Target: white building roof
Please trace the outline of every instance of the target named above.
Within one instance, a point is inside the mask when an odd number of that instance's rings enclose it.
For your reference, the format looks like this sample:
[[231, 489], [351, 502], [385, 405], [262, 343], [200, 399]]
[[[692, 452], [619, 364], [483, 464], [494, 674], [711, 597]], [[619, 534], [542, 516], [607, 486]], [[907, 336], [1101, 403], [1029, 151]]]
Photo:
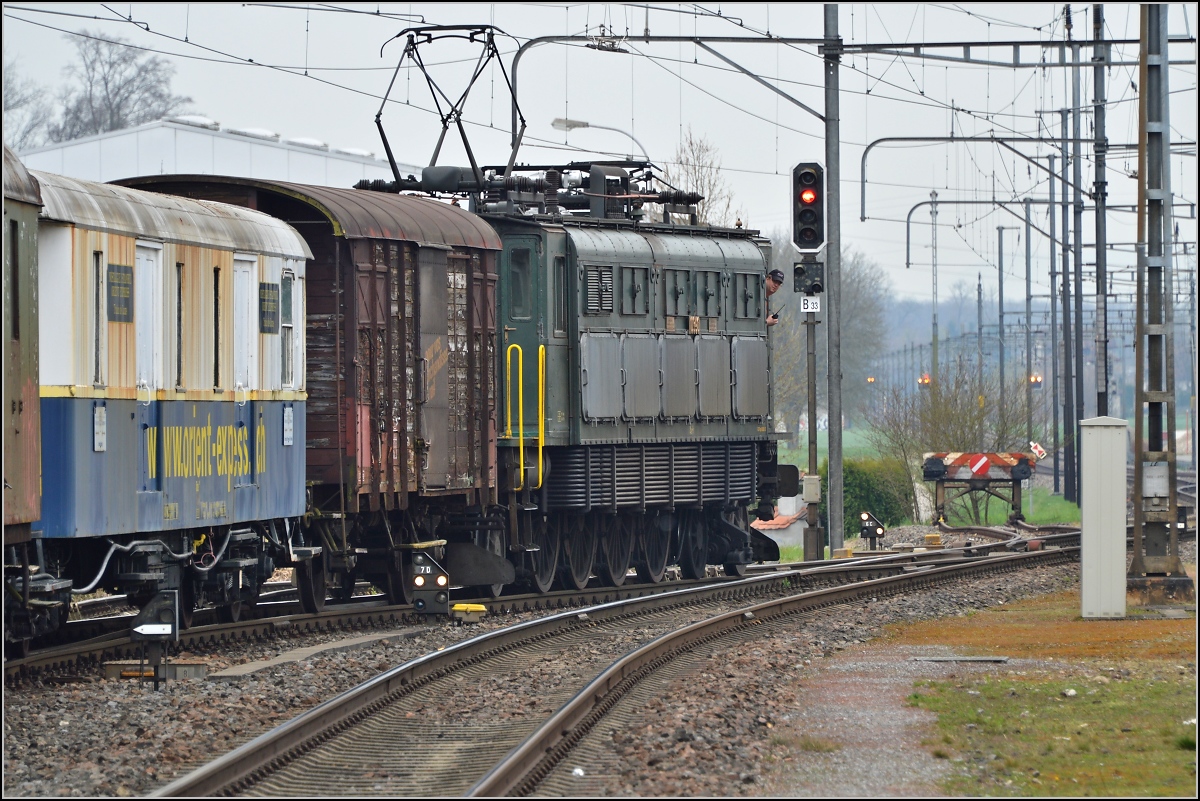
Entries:
[[[195, 115], [184, 115], [129, 128], [23, 151], [17, 155], [28, 168], [98, 182], [158, 174], [194, 174], [225, 175], [347, 188], [364, 179], [393, 179], [389, 164], [368, 151], [351, 148], [331, 148], [317, 140], [302, 138], [280, 140], [279, 134], [260, 128], [221, 128], [217, 122]], [[402, 176], [420, 176], [421, 167], [398, 163]]]

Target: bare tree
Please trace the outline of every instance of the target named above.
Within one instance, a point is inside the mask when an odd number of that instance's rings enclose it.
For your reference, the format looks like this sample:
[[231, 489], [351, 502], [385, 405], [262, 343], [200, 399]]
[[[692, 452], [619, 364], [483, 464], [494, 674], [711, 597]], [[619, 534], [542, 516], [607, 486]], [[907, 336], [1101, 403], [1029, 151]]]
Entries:
[[[747, 225], [746, 215], [734, 207], [734, 197], [721, 172], [721, 160], [719, 151], [705, 136], [693, 134], [690, 125], [684, 138], [680, 143], [672, 160], [663, 171], [663, 182], [679, 190], [698, 193], [705, 198], [697, 206], [697, 221], [701, 224], [723, 227], [733, 227], [738, 219]], [[677, 222], [688, 222], [680, 218]]]
[[3, 113], [4, 143], [16, 152], [38, 146], [44, 142], [47, 128], [52, 116], [51, 108], [45, 97], [45, 92], [41, 86], [21, 76], [15, 60], [3, 63]]
[[[851, 414], [857, 413], [870, 398], [867, 381], [877, 360], [887, 350], [886, 321], [891, 289], [889, 278], [882, 268], [857, 251], [843, 251], [841, 282], [843, 387], [849, 387], [847, 411]], [[782, 288], [771, 299], [771, 309], [784, 309], [779, 322], [772, 327], [773, 379], [776, 414], [785, 415], [790, 430], [807, 407], [807, 356], [806, 333], [798, 299], [792, 291], [791, 280], [793, 264], [797, 259], [789, 235], [777, 231], [773, 236], [772, 267], [782, 270], [787, 277]], [[826, 326], [818, 324], [816, 349], [818, 404], [823, 405], [827, 392], [826, 370], [827, 358]], [[826, 315], [818, 314], [818, 322], [822, 324]]]
[[[1045, 397], [1036, 393], [1032, 408], [1027, 408], [1023, 376], [1013, 376], [1001, 387], [995, 371], [984, 374], [981, 385], [975, 357], [963, 353], [939, 368], [939, 380], [920, 389], [907, 385], [880, 388], [878, 399], [869, 412], [870, 432], [868, 436], [881, 454], [894, 458], [907, 466], [914, 487], [921, 485], [923, 454], [939, 452], [1026, 452], [1029, 446], [1025, 438], [1027, 421], [1031, 420], [1035, 440], [1046, 440], [1049, 430]], [[984, 519], [986, 499], [975, 492], [955, 501], [958, 510], [978, 523]]]
[[49, 139], [58, 142], [135, 126], [181, 112], [192, 102], [190, 98], [171, 94], [170, 83], [175, 68], [169, 61], [133, 48], [126, 40], [116, 37], [107, 39], [83, 30], [75, 39], [80, 62], [67, 68], [66, 75], [75, 82], [61, 92], [62, 120], [49, 126]]

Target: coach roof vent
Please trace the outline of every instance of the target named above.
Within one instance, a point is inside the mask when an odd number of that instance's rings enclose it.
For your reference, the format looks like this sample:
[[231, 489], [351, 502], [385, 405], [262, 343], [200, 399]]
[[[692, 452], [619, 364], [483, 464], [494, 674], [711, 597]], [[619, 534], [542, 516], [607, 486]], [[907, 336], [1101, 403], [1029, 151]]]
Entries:
[[206, 129], [216, 131], [220, 128], [219, 123], [209, 118], [198, 115], [180, 115], [166, 118], [167, 122], [177, 123]]
[[286, 144], [324, 151], [329, 151], [329, 147], [327, 143], [312, 138], [298, 137], [282, 140]]
[[274, 132], [263, 128], [236, 128], [228, 127], [223, 129], [225, 133], [269, 141], [276, 142], [280, 141], [280, 134]]
[[336, 148], [331, 148], [331, 152], [346, 155], [356, 156], [364, 158], [373, 159], [375, 156], [374, 152], [359, 148], [345, 147], [347, 148], [340, 147]]

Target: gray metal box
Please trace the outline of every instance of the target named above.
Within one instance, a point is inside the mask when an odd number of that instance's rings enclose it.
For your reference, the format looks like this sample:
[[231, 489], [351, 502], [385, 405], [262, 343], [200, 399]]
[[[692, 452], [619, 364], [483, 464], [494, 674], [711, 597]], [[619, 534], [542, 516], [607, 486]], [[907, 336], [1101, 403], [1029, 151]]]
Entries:
[[622, 350], [624, 389], [624, 413], [627, 418], [657, 418], [660, 412], [660, 387], [662, 379], [658, 338], [651, 335], [630, 334], [623, 337]]
[[697, 340], [697, 356], [699, 375], [700, 415], [706, 417], [719, 417], [728, 416], [731, 411], [731, 360], [729, 340], [722, 336], [699, 336]]
[[599, 334], [588, 333], [581, 336], [583, 413], [584, 419], [618, 419], [622, 413], [621, 343], [617, 335], [605, 333]]
[[1086, 619], [1122, 618], [1126, 616], [1126, 480], [1127, 422], [1110, 416], [1081, 421], [1081, 510], [1082, 522], [1081, 545], [1081, 595], [1082, 617]]
[[668, 336], [662, 337], [662, 368], [663, 372], [662, 403], [662, 413], [665, 418], [694, 418], [697, 410], [697, 371], [695, 342], [691, 336]]
[[735, 336], [732, 343], [733, 353], [734, 385], [734, 414], [739, 417], [765, 417], [769, 412], [770, 375], [768, 369], [768, 351], [765, 337], [747, 337]]

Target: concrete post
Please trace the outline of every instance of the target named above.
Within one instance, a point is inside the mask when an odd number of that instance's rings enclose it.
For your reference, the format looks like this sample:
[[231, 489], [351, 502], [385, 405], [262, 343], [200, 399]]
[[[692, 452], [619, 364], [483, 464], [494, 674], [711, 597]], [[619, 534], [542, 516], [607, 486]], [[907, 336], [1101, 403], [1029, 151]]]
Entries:
[[1122, 618], [1126, 615], [1126, 482], [1127, 422], [1119, 418], [1099, 417], [1081, 421], [1081, 508], [1082, 618], [1089, 619]]

